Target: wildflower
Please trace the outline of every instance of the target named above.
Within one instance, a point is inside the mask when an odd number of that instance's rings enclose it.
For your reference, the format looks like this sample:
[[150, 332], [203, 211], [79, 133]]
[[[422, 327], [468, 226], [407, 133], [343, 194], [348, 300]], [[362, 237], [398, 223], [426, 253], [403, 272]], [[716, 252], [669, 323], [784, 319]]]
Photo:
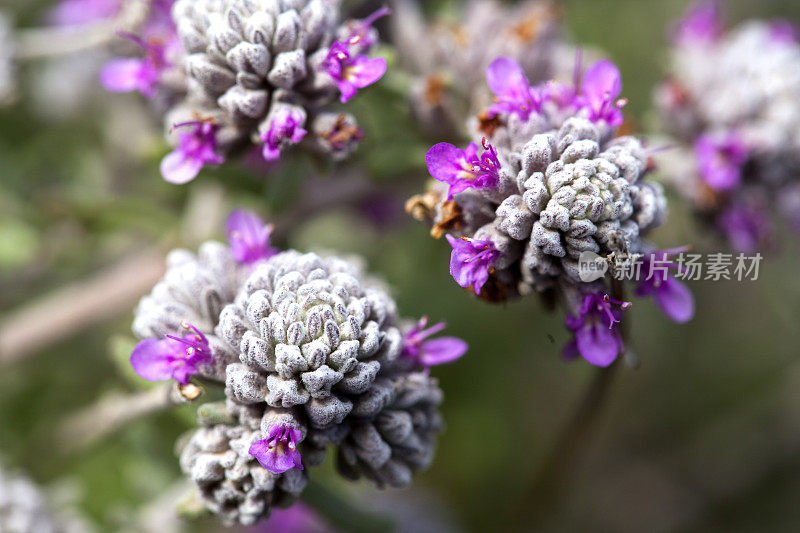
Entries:
[[347, 45], [339, 41], [334, 41], [321, 67], [333, 78], [341, 94], [340, 101], [345, 103], [355, 96], [358, 89], [367, 87], [378, 81], [386, 73], [387, 65], [385, 58], [371, 58], [363, 54], [352, 57]]
[[307, 132], [302, 126], [304, 119], [302, 115], [299, 111], [294, 111], [287, 108], [282, 108], [275, 113], [270, 123], [269, 129], [261, 134], [260, 138], [264, 143], [263, 156], [266, 161], [277, 161], [280, 157], [282, 148], [288, 144], [297, 144], [304, 138]]
[[528, 120], [531, 113], [540, 113], [543, 97], [542, 90], [536, 87], [531, 87], [521, 66], [513, 59], [506, 57], [501, 57], [494, 60], [487, 69], [486, 75], [487, 83], [495, 95], [496, 101], [489, 109], [487, 118], [491, 119], [499, 114], [516, 114], [523, 120]]
[[220, 164], [225, 161], [222, 156], [216, 153], [217, 146], [216, 133], [219, 127], [211, 121], [205, 120], [198, 120], [177, 124], [173, 128], [190, 128], [179, 136], [179, 143], [177, 148], [163, 159], [160, 166], [161, 174], [166, 181], [176, 184], [184, 184], [194, 179], [206, 164]]
[[144, 379], [151, 381], [174, 379], [179, 383], [184, 385], [188, 384], [191, 376], [199, 372], [199, 366], [211, 364], [213, 360], [207, 337], [190, 323], [183, 323], [181, 327], [187, 331], [182, 338], [167, 334], [164, 339], [149, 338], [138, 343], [129, 358], [135, 372]]
[[455, 337], [442, 337], [431, 340], [426, 340], [446, 328], [446, 324], [441, 322], [427, 329], [428, 317], [423, 317], [415, 326], [404, 335], [401, 356], [405, 357], [424, 367], [429, 367], [452, 362], [464, 355], [468, 348], [467, 342]]
[[101, 84], [108, 90], [114, 92], [128, 92], [137, 90], [144, 96], [148, 98], [155, 97], [163, 72], [172, 66], [166, 59], [166, 44], [155, 39], [148, 42], [134, 35], [125, 33], [121, 35], [140, 46], [145, 54], [143, 58], [117, 58], [112, 60], [105, 65], [100, 74]]
[[768, 217], [765, 212], [751, 206], [733, 205], [721, 213], [717, 221], [719, 227], [725, 235], [733, 248], [741, 253], [753, 253], [767, 240], [771, 232], [771, 225]]
[[[574, 334], [574, 339], [564, 349], [565, 356], [570, 357], [578, 354], [591, 364], [603, 367], [609, 366], [623, 350], [622, 338], [617, 324], [620, 322], [621, 310], [628, 310], [632, 303], [611, 299], [608, 295], [600, 293], [586, 294], [576, 315], [568, 315], [565, 320], [565, 324]], [[613, 306], [619, 306], [617, 310]]]
[[476, 294], [480, 294], [481, 289], [488, 280], [490, 268], [501, 254], [490, 240], [482, 240], [463, 237], [458, 239], [450, 235], [445, 235], [452, 248], [450, 266], [450, 272], [457, 284], [463, 288], [472, 287]]
[[429, 172], [435, 179], [450, 184], [448, 200], [452, 200], [453, 196], [469, 188], [485, 189], [497, 186], [499, 179], [500, 163], [498, 159], [496, 149], [484, 140], [483, 145], [484, 151], [479, 158], [477, 152], [478, 146], [474, 143], [470, 143], [463, 151], [448, 143], [440, 143], [433, 146], [426, 154], [426, 161]]
[[684, 18], [679, 21], [675, 30], [673, 40], [680, 45], [690, 45], [697, 44], [706, 45], [716, 43], [722, 32], [722, 23], [719, 4], [718, 0], [711, 0], [694, 4]]
[[270, 429], [267, 438], [253, 442], [248, 451], [265, 468], [275, 474], [281, 474], [293, 468], [303, 470], [300, 453], [296, 446], [301, 439], [301, 431], [282, 424], [275, 424]]
[[588, 111], [588, 118], [593, 122], [606, 121], [611, 127], [616, 127], [622, 124], [624, 117], [620, 108], [625, 104], [625, 100], [617, 100], [621, 92], [622, 86], [621, 76], [618, 68], [611, 61], [601, 60], [588, 68], [584, 74], [581, 86], [581, 94], [576, 97], [576, 105]]
[[242, 209], [232, 211], [228, 218], [226, 225], [226, 232], [231, 248], [231, 255], [239, 262], [245, 264], [251, 264], [270, 257], [278, 253], [278, 249], [270, 246], [270, 237], [274, 227], [270, 225], [265, 225], [261, 219], [253, 213]]
[[687, 322], [694, 316], [694, 298], [688, 287], [669, 272], [669, 270], [680, 272], [679, 264], [668, 260], [670, 255], [686, 250], [683, 249], [656, 251], [643, 257], [641, 267], [641, 271], [645, 277], [639, 284], [635, 292], [638, 297], [652, 296], [654, 302], [668, 318], [679, 323]]
[[724, 138], [720, 138], [706, 134], [700, 136], [696, 141], [694, 147], [700, 174], [707, 185], [717, 191], [728, 191], [737, 187], [741, 183], [743, 167], [748, 157], [748, 149], [737, 133], [732, 131], [727, 134]]

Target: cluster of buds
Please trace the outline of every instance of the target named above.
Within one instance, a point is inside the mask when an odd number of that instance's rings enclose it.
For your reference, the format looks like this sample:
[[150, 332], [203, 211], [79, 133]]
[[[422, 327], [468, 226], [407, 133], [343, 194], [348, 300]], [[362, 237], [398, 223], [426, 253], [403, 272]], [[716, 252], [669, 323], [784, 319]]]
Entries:
[[443, 16], [428, 22], [416, 0], [393, 0], [394, 14], [392, 18], [393, 40], [396, 46], [400, 65], [413, 76], [411, 107], [416, 117], [427, 130], [453, 138], [463, 137], [463, 116], [481, 110], [490, 101], [490, 95], [481, 81], [482, 74], [494, 58], [501, 56], [511, 57], [520, 63], [530, 80], [539, 83], [563, 73], [558, 69], [565, 63], [561, 59], [574, 53], [572, 48], [561, 41], [558, 7], [550, 0], [526, 0], [512, 7], [495, 0], [471, 0], [457, 11], [463, 18], [451, 20]]
[[221, 164], [229, 156], [256, 148], [267, 162], [277, 161], [285, 150], [301, 142], [336, 161], [351, 153], [363, 136], [352, 116], [331, 108], [337, 97], [346, 104], [359, 90], [378, 81], [386, 71], [386, 60], [368, 55], [378, 40], [372, 24], [389, 11], [382, 8], [366, 19], [339, 24], [339, 0], [274, 0], [255, 2], [251, 0], [155, 0], [151, 6], [151, 14], [140, 35], [124, 35], [142, 49], [143, 59], [116, 59], [103, 70], [100, 78], [107, 89], [115, 91], [137, 90], [149, 98], [155, 98], [164, 110], [169, 139], [176, 149], [162, 161], [161, 170], [164, 179], [173, 183], [185, 183], [195, 178], [204, 166]]
[[664, 129], [675, 139], [676, 149], [663, 152], [661, 166], [678, 191], [690, 200], [701, 215], [725, 235], [732, 247], [742, 252], [753, 252], [770, 242], [777, 220], [768, 215], [770, 211], [778, 213], [793, 231], [800, 231], [800, 113], [800, 44], [797, 30], [787, 21], [749, 21], [725, 33], [718, 1], [707, 1], [693, 7], [677, 25], [673, 37], [672, 66], [668, 79], [657, 89], [656, 98]]
[[140, 377], [152, 381], [172, 379], [184, 386], [194, 381], [224, 384], [226, 403], [201, 405], [201, 425], [181, 450], [181, 464], [208, 508], [228, 523], [251, 524], [269, 515], [272, 506], [291, 506], [307, 483], [307, 468], [321, 464], [330, 446], [336, 449], [340, 473], [349, 478], [367, 477], [379, 486], [404, 487], [410, 483], [413, 473], [429, 465], [442, 424], [438, 409], [443, 397], [429, 367], [458, 359], [468, 350], [465, 341], [451, 337], [432, 338], [444, 328], [442, 323], [428, 327], [427, 318], [414, 323], [398, 318], [395, 302], [381, 283], [368, 277], [350, 260], [289, 251], [281, 252], [270, 246], [271, 229], [250, 212], [234, 211], [227, 224], [228, 245], [212, 242], [202, 245], [198, 256], [182, 250], [171, 252], [166, 276], [138, 306], [133, 329], [142, 339], [131, 354], [131, 364]]
[[[643, 238], [665, 220], [667, 204], [660, 185], [647, 179], [650, 168], [648, 153], [637, 138], [615, 135], [623, 121], [620, 72], [612, 62], [603, 59], [584, 71], [577, 65], [572, 83], [554, 81], [532, 86], [520, 64], [508, 57], [493, 60], [486, 73], [488, 86], [495, 95], [494, 103], [469, 123], [477, 138], [464, 149], [441, 142], [427, 152], [427, 167], [434, 180], [425, 194], [411, 198], [406, 207], [412, 215], [431, 224], [433, 237], [445, 235], [452, 248], [450, 271], [458, 285], [489, 301], [502, 301], [535, 291], [559, 296], [570, 316], [566, 324], [575, 334], [577, 350], [586, 360], [604, 367], [614, 361], [623, 349], [618, 329], [619, 311], [630, 307], [617, 289], [604, 279], [586, 279], [580, 265], [586, 254], [607, 262], [624, 255], [650, 256], [655, 250]], [[684, 309], [692, 307], [691, 294], [680, 290], [680, 301], [669, 300], [666, 311], [669, 316], [686, 316]], [[652, 273], [645, 272], [643, 283], [652, 283]]]

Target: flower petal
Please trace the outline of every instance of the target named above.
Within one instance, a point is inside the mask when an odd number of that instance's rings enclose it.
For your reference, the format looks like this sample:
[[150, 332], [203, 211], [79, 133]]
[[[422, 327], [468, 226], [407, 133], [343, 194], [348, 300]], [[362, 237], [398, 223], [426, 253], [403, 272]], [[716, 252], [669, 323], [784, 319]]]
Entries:
[[529, 88], [529, 83], [521, 66], [514, 60], [508, 57], [499, 57], [492, 62], [487, 69], [486, 74], [487, 83], [491, 90], [500, 98], [515, 97], [523, 95]]
[[465, 160], [465, 152], [451, 144], [447, 143], [438, 143], [429, 149], [426, 154], [426, 162], [429, 173], [435, 179], [447, 183], [451, 183], [458, 179], [459, 173], [463, 170], [460, 163]]
[[172, 361], [171, 357], [172, 353], [169, 347], [169, 341], [165, 340], [151, 339], [145, 339], [137, 344], [130, 356], [130, 362], [134, 370], [141, 378], [151, 381], [159, 381], [171, 379], [173, 375]]
[[427, 341], [422, 344], [422, 351], [419, 358], [420, 362], [423, 366], [432, 366], [449, 363], [458, 359], [464, 355], [468, 349], [468, 345], [464, 340], [454, 337], [443, 337]]
[[616, 99], [619, 95], [622, 89], [621, 73], [614, 63], [608, 60], [602, 60], [589, 67], [585, 72], [582, 86], [583, 92], [590, 104], [594, 109], [598, 109], [602, 106], [604, 102]]
[[143, 59], [134, 58], [119, 58], [110, 61], [104, 66], [100, 73], [100, 82], [105, 89], [114, 92], [128, 92], [138, 90], [142, 79], [143, 70], [145, 67]]
[[184, 184], [194, 179], [202, 169], [204, 165], [203, 161], [195, 158], [188, 157], [184, 154], [176, 150], [167, 155], [162, 161], [160, 165], [160, 170], [163, 178], [168, 182], [175, 184]]
[[614, 330], [597, 323], [589, 323], [577, 330], [575, 334], [575, 337], [578, 350], [585, 360], [594, 365], [602, 367], [607, 367], [615, 360], [619, 352], [619, 345]]
[[691, 290], [683, 283], [671, 276], [668, 276], [655, 291], [653, 295], [653, 300], [664, 313], [668, 317], [674, 321], [680, 323], [686, 322], [692, 318], [694, 314], [694, 299]]
[[350, 82], [357, 88], [364, 88], [378, 81], [385, 73], [387, 69], [387, 62], [383, 57], [370, 58], [364, 54], [355, 58], [347, 76]]

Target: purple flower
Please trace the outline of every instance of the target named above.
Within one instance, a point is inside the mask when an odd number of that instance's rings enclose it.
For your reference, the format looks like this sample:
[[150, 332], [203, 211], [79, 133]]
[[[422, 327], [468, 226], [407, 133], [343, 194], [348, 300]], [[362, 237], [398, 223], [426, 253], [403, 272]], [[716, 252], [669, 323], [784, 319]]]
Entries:
[[247, 452], [257, 459], [262, 466], [274, 474], [281, 474], [293, 468], [303, 470], [300, 453], [297, 448], [297, 444], [301, 438], [301, 431], [282, 424], [272, 425], [267, 438], [253, 442]]
[[356, 22], [352, 25], [352, 29], [345, 43], [351, 47], [356, 47], [362, 53], [368, 51], [375, 45], [375, 39], [371, 36], [370, 31], [374, 22], [392, 12], [387, 6], [379, 9], [364, 19]]
[[738, 186], [741, 180], [743, 167], [748, 157], [748, 150], [744, 143], [736, 132], [731, 131], [722, 139], [708, 135], [702, 135], [696, 140], [694, 148], [698, 163], [698, 169], [705, 183], [714, 190], [722, 192], [730, 190]]
[[771, 229], [769, 219], [763, 211], [749, 206], [735, 205], [726, 209], [718, 218], [718, 224], [733, 248], [741, 253], [752, 253], [758, 250], [769, 236]]
[[226, 223], [226, 231], [231, 249], [231, 253], [236, 261], [246, 264], [252, 264], [263, 259], [267, 259], [278, 253], [278, 249], [269, 246], [273, 225], [267, 225], [255, 214], [247, 210], [237, 209], [230, 214]]
[[333, 533], [334, 530], [310, 507], [300, 501], [298, 501], [287, 509], [275, 508], [271, 512], [268, 520], [263, 522], [249, 530], [252, 533]]
[[359, 55], [352, 57], [347, 45], [337, 40], [333, 42], [326, 58], [323, 62], [321, 68], [325, 71], [334, 79], [341, 94], [340, 101], [345, 103], [355, 96], [358, 89], [367, 87], [378, 81], [386, 73], [387, 65], [385, 58], [370, 58], [366, 55]]
[[770, 37], [773, 42], [780, 44], [794, 45], [800, 41], [800, 32], [798, 32], [798, 28], [793, 22], [783, 19], [772, 21], [770, 28]]
[[119, 12], [121, 5], [121, 0], [62, 0], [59, 4], [50, 11], [48, 18], [51, 24], [62, 27], [83, 25], [112, 17]]
[[705, 45], [712, 44], [717, 41], [723, 30], [721, 11], [718, 0], [710, 0], [694, 4], [685, 16], [678, 22], [674, 31], [673, 40], [677, 45]]
[[[621, 315], [621, 310], [626, 310], [631, 307], [631, 302], [623, 302], [609, 298], [606, 294], [598, 293], [586, 294], [577, 315], [568, 315], [565, 320], [566, 327], [574, 332], [574, 338], [564, 349], [564, 356], [570, 358], [580, 355], [588, 362], [597, 366], [606, 367], [610, 365], [623, 350], [622, 338], [617, 325]], [[617, 305], [621, 309], [614, 309], [611, 305]]]
[[146, 339], [138, 343], [130, 357], [131, 364], [135, 372], [144, 379], [151, 381], [159, 381], [173, 379], [182, 384], [188, 384], [190, 377], [199, 372], [199, 366], [213, 363], [213, 359], [207, 338], [196, 328], [192, 324], [185, 323], [181, 325], [187, 332], [181, 337], [166, 335], [164, 339]]
[[500, 114], [516, 114], [523, 120], [527, 120], [532, 112], [539, 113], [541, 109], [543, 97], [541, 89], [531, 86], [521, 66], [513, 59], [506, 57], [501, 57], [494, 60], [487, 69], [486, 73], [487, 83], [496, 96], [496, 102], [488, 109], [488, 119]]
[[625, 100], [617, 100], [622, 90], [621, 74], [618, 68], [610, 60], [601, 60], [590, 67], [584, 74], [580, 95], [576, 97], [576, 104], [588, 111], [589, 119], [594, 122], [605, 121], [612, 127], [616, 127], [622, 124], [624, 117], [620, 108], [626, 104]]
[[468, 348], [467, 342], [455, 337], [442, 337], [431, 340], [425, 340], [443, 330], [447, 326], [443, 321], [427, 329], [428, 317], [423, 317], [416, 325], [403, 336], [403, 347], [401, 356], [409, 359], [420, 366], [429, 367], [449, 363], [463, 356]]
[[222, 156], [216, 153], [217, 144], [216, 135], [219, 126], [209, 120], [196, 120], [175, 125], [174, 128], [191, 128], [180, 135], [178, 147], [163, 159], [160, 166], [161, 174], [166, 181], [176, 184], [184, 184], [194, 179], [206, 164], [220, 164], [225, 161]]
[[445, 235], [452, 248], [450, 266], [450, 273], [458, 285], [464, 288], [472, 287], [476, 294], [480, 294], [480, 290], [489, 278], [489, 269], [501, 254], [490, 240], [481, 240], [464, 237], [456, 238], [450, 235]]
[[654, 302], [668, 318], [679, 323], [688, 322], [694, 315], [694, 298], [689, 288], [670, 274], [669, 270], [680, 271], [679, 265], [668, 260], [669, 255], [685, 251], [685, 249], [677, 249], [675, 250], [661, 250], [645, 256], [642, 261], [641, 267], [644, 278], [635, 290], [635, 294], [640, 297], [652, 296]]
[[264, 143], [263, 156], [266, 161], [273, 162], [280, 158], [282, 148], [288, 144], [297, 144], [304, 138], [307, 132], [302, 126], [303, 120], [302, 114], [298, 111], [293, 111], [287, 108], [282, 108], [275, 113], [270, 123], [269, 130], [261, 134], [260, 138]]
[[112, 60], [105, 65], [100, 74], [100, 80], [103, 87], [112, 92], [128, 92], [137, 90], [147, 98], [155, 97], [163, 72], [172, 66], [166, 59], [167, 45], [155, 38], [148, 42], [132, 34], [120, 34], [138, 45], [143, 49], [145, 54], [143, 58], [117, 58]]
[[479, 158], [477, 152], [478, 146], [474, 143], [470, 143], [465, 150], [459, 149], [448, 143], [438, 143], [428, 150], [426, 157], [427, 167], [431, 176], [437, 180], [450, 184], [448, 200], [452, 200], [455, 195], [469, 188], [485, 189], [497, 186], [499, 179], [500, 163], [497, 157], [497, 150], [483, 139], [484, 152]]

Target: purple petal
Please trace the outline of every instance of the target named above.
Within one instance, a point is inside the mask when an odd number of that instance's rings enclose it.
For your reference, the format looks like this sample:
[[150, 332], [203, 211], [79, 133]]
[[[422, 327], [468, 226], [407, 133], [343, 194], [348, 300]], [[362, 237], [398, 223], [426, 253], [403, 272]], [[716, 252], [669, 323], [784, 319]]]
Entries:
[[464, 355], [468, 349], [468, 344], [461, 339], [453, 337], [443, 337], [427, 341], [422, 344], [422, 352], [419, 358], [420, 363], [424, 366], [432, 366], [449, 363], [458, 359]]
[[521, 66], [513, 59], [506, 57], [499, 57], [492, 62], [487, 69], [486, 74], [487, 83], [492, 91], [499, 97], [515, 97], [523, 95], [529, 88], [529, 83]]
[[180, 151], [176, 150], [167, 155], [162, 161], [160, 165], [160, 170], [163, 178], [168, 182], [175, 184], [184, 184], [194, 179], [202, 169], [204, 165], [203, 161], [195, 158], [188, 157]]
[[590, 104], [594, 109], [598, 109], [602, 106], [604, 102], [616, 99], [619, 95], [622, 89], [621, 73], [614, 63], [608, 60], [601, 60], [590, 67], [584, 74], [584, 80], [582, 85], [583, 93], [587, 98]]
[[685, 45], [698, 44], [709, 44], [715, 42], [718, 38], [722, 31], [723, 24], [718, 0], [709, 0], [711, 1], [699, 2], [692, 6], [684, 18], [678, 22], [673, 39], [676, 43]]
[[248, 451], [248, 453], [257, 459], [262, 466], [274, 474], [281, 474], [295, 467], [294, 462], [290, 454], [278, 454], [275, 450], [270, 448], [268, 439], [262, 439], [252, 443]]
[[110, 61], [104, 66], [100, 73], [100, 82], [105, 89], [114, 92], [128, 92], [138, 90], [142, 79], [143, 70], [145, 66], [144, 60], [136, 58], [119, 58]]
[[429, 173], [435, 179], [447, 183], [451, 183], [459, 178], [459, 173], [463, 171], [462, 162], [465, 161], [465, 151], [458, 148], [448, 143], [438, 143], [428, 150], [426, 154], [426, 162]]
[[602, 367], [607, 367], [615, 360], [619, 352], [619, 345], [614, 330], [597, 323], [589, 323], [574, 332], [578, 350], [585, 360], [594, 365]]
[[336, 84], [341, 93], [340, 99], [341, 103], [347, 103], [351, 99], [357, 94], [357, 90], [356, 86], [347, 80], [341, 80]]
[[668, 317], [675, 322], [682, 323], [689, 321], [694, 316], [694, 300], [693, 295], [689, 288], [683, 283], [671, 276], [668, 276], [655, 291], [653, 295], [653, 300], [664, 313]]
[[387, 69], [387, 64], [385, 59], [381, 57], [370, 58], [364, 54], [355, 58], [349, 69], [347, 77], [353, 84], [356, 88], [364, 88], [378, 81], [385, 73]]
[[137, 344], [130, 357], [130, 362], [134, 370], [141, 378], [151, 381], [161, 381], [173, 378], [172, 357], [172, 352], [169, 347], [169, 341], [165, 340], [151, 339], [145, 339]]

